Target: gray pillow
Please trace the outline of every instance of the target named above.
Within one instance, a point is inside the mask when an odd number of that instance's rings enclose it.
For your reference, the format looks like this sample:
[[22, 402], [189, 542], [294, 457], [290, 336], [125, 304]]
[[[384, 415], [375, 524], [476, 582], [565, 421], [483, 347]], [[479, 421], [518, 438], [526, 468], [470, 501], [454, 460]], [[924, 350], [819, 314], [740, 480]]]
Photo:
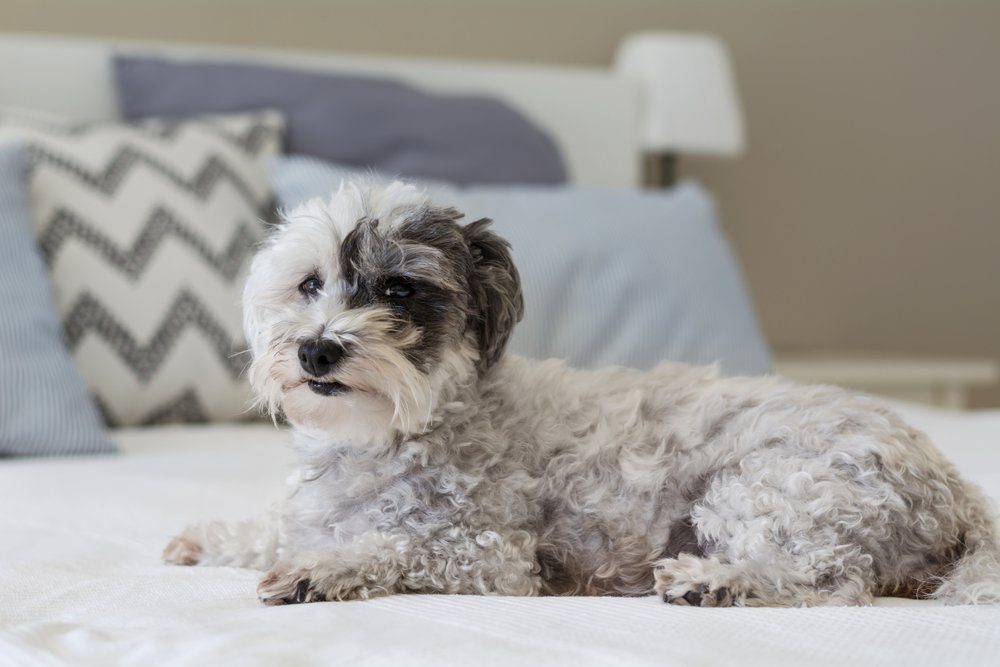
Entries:
[[567, 175], [554, 141], [522, 115], [499, 100], [483, 96], [432, 94], [392, 80], [229, 62], [184, 62], [144, 56], [116, 55], [114, 63], [121, 113], [128, 119], [149, 116], [178, 116], [269, 108], [283, 111], [287, 121], [287, 151], [312, 155], [350, 165], [374, 168], [385, 174], [442, 179], [458, 183], [562, 183]]
[[[716, 220], [714, 206], [708, 194], [694, 182], [684, 182], [670, 191], [650, 192], [559, 186], [456, 188], [438, 183], [426, 186], [433, 197], [464, 212], [469, 221], [485, 216], [494, 219], [494, 228], [510, 241], [522, 280], [527, 313], [511, 339], [511, 351], [533, 358], [559, 357], [586, 369], [618, 364], [647, 369], [665, 360], [704, 364], [718, 361], [728, 374], [760, 374], [771, 370], [770, 352], [762, 336], [736, 261]], [[280, 205], [287, 208], [314, 197], [329, 197], [342, 178], [358, 176], [358, 171], [305, 157], [281, 156], [269, 160], [272, 185]]]
[[50, 291], [47, 272], [34, 239], [25, 183], [25, 155], [20, 146], [13, 143], [0, 144], [0, 456], [27, 455], [66, 455], [115, 451], [105, 433], [100, 416], [63, 342], [60, 324]]

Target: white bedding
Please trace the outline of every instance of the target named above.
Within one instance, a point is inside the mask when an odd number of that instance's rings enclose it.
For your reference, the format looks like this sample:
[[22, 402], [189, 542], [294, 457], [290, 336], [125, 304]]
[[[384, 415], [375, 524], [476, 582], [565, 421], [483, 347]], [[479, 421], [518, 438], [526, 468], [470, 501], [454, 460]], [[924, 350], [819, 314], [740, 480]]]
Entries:
[[[0, 665], [195, 665], [246, 664], [477, 665], [859, 665], [1000, 665], [1000, 607], [942, 607], [932, 603], [887, 599], [870, 608], [768, 609], [699, 609], [667, 606], [654, 598], [493, 598], [409, 595], [366, 602], [343, 602], [264, 608], [253, 595], [260, 574], [249, 570], [166, 567], [158, 556], [168, 537], [188, 522], [209, 518], [238, 518], [264, 508], [280, 494], [284, 468], [291, 462], [283, 432], [261, 425], [236, 427], [171, 428], [118, 433], [122, 456], [71, 460], [19, 460], [0, 462]], [[915, 424], [925, 429], [968, 475], [1000, 499], [1000, 412], [963, 414], [908, 407], [900, 408]]]

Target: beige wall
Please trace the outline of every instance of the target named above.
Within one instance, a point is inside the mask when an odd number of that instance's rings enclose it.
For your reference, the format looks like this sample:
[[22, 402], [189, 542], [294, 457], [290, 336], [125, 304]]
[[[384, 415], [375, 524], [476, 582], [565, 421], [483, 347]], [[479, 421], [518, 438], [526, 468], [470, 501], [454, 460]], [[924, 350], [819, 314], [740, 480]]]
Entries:
[[[681, 170], [704, 181], [718, 195], [724, 222], [744, 264], [765, 329], [778, 350], [867, 350], [914, 354], [1000, 357], [1000, 1], [686, 0], [651, 2], [620, 0], [505, 2], [499, 0], [437, 1], [189, 1], [1, 0], [0, 29], [220, 42], [340, 50], [607, 65], [621, 36], [633, 30], [660, 28], [709, 30], [725, 38], [732, 50], [747, 114], [750, 151], [739, 161], [686, 160]], [[1000, 392], [981, 392], [979, 402], [1000, 404]]]

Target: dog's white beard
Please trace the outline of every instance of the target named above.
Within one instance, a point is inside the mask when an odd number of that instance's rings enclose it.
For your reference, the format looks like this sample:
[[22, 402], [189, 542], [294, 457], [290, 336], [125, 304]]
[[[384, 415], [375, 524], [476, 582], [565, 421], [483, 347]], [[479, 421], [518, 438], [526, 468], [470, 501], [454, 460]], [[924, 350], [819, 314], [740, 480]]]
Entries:
[[[337, 337], [353, 347], [352, 356], [336, 371], [336, 379], [352, 389], [338, 396], [321, 396], [313, 392], [302, 375], [297, 356], [297, 342], [280, 342], [254, 360], [250, 373], [261, 407], [275, 417], [281, 413], [298, 429], [309, 435], [311, 440], [360, 445], [387, 443], [396, 436], [423, 433], [435, 421], [442, 403], [452, 400], [461, 388], [471, 384], [475, 376], [475, 362], [479, 354], [469, 339], [445, 351], [429, 375], [420, 371], [408, 360], [399, 347], [400, 339], [390, 337], [387, 325], [376, 318], [365, 318], [362, 313], [357, 319], [368, 319], [360, 334], [342, 334]], [[350, 329], [340, 322], [341, 330]]]
[[388, 441], [394, 432], [410, 433], [421, 431], [433, 410], [430, 382], [393, 349], [375, 351], [368, 347], [362, 362], [356, 358], [337, 371], [337, 380], [351, 389], [336, 397], [315, 394], [300, 373], [295, 344], [285, 344], [272, 356], [255, 362], [251, 373], [264, 379], [258, 390], [262, 406], [274, 416], [282, 414], [296, 427], [317, 435], [321, 433], [329, 439], [358, 444]]

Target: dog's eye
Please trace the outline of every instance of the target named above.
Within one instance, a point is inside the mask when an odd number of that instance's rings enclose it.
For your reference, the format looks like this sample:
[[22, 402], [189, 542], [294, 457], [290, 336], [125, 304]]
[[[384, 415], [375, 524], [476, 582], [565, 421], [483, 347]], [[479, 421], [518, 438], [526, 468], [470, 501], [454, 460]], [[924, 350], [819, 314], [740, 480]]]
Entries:
[[395, 298], [405, 298], [411, 296], [413, 292], [412, 286], [406, 283], [397, 281], [389, 284], [386, 288], [384, 293], [386, 297]]
[[299, 292], [306, 296], [315, 296], [322, 289], [323, 283], [317, 276], [310, 276], [303, 281], [298, 287]]

